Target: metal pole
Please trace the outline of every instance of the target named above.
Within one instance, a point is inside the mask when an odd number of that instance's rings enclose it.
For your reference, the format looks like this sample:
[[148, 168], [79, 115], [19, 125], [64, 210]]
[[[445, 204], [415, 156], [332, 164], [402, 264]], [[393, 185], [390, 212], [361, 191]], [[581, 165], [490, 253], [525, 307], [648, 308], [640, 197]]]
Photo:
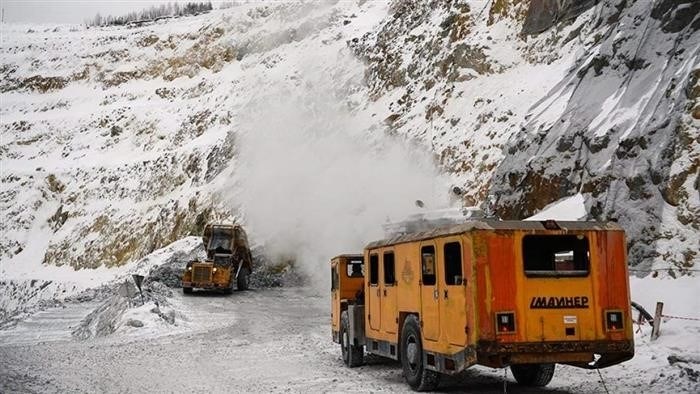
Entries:
[[651, 337], [651, 340], [655, 340], [659, 337], [661, 320], [663, 308], [663, 302], [657, 302]]
[[644, 322], [644, 318], [641, 310], [640, 309], [637, 321], [638, 327], [636, 333], [637, 331], [637, 333], [641, 331], [641, 326], [642, 326]]

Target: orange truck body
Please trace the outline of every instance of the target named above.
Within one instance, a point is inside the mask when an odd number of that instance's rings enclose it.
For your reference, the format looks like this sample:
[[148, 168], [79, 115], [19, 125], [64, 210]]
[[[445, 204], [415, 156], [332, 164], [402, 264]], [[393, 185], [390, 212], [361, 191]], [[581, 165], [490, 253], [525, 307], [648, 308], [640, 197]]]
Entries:
[[339, 315], [353, 304], [353, 313], [363, 313], [362, 327], [355, 327], [353, 332], [362, 332], [364, 337], [350, 337], [353, 345], [364, 346], [367, 352], [399, 360], [402, 327], [408, 316], [412, 316], [420, 322], [424, 368], [443, 374], [457, 373], [475, 364], [498, 367], [520, 364], [561, 363], [587, 368], [603, 368], [632, 358], [634, 350], [625, 236], [624, 232], [616, 223], [580, 222], [475, 220], [454, 226], [400, 236], [366, 245], [363, 256], [364, 276], [362, 282], [347, 276], [347, 255], [334, 258], [331, 263], [337, 282], [332, 290], [332, 328], [334, 341], [338, 342], [341, 329]]

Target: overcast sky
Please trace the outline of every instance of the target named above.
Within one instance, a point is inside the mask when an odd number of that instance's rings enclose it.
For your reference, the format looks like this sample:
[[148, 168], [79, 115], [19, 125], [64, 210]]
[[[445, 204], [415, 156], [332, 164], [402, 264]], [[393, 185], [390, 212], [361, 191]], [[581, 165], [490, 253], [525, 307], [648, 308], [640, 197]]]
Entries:
[[[158, 4], [176, 2], [171, 0], [44, 0], [0, 0], [0, 5], [4, 12], [4, 21], [8, 23], [16, 22], [39, 23], [83, 23], [86, 19], [90, 19], [98, 13], [104, 16], [109, 15], [117, 16], [136, 11]], [[211, 1], [215, 8], [220, 1]], [[203, 2], [207, 0], [189, 0], [195, 2]]]

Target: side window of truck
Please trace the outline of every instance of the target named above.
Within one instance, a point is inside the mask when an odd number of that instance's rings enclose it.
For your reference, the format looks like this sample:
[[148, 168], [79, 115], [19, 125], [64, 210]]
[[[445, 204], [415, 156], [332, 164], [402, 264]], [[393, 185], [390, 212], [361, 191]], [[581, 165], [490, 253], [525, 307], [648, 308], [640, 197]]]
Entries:
[[448, 285], [462, 285], [463, 281], [462, 272], [462, 261], [461, 246], [459, 242], [451, 242], [444, 245], [445, 283]]
[[379, 266], [378, 261], [378, 256], [377, 254], [374, 254], [370, 255], [370, 282], [369, 280], [370, 285], [377, 285], [378, 283], [378, 270]]
[[436, 281], [435, 268], [435, 249], [432, 245], [430, 246], [423, 246], [421, 249], [421, 256], [422, 278], [422, 285], [435, 285]]
[[335, 290], [338, 289], [339, 281], [338, 273], [338, 269], [337, 266], [334, 266], [331, 271], [331, 290]]
[[384, 276], [384, 284], [388, 286], [392, 286], [396, 283], [395, 276], [395, 261], [393, 252], [386, 252], [383, 254]]

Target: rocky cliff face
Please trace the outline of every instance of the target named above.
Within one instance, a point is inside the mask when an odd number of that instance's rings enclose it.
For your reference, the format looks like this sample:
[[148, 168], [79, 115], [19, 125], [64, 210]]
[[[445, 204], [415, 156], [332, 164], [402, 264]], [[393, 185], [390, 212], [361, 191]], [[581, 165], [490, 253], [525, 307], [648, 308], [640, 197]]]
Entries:
[[497, 211], [502, 218], [522, 219], [568, 196], [583, 195], [589, 220], [617, 220], [628, 230], [630, 263], [641, 269], [672, 269], [671, 275], [693, 267], [698, 260], [700, 201], [698, 197], [699, 144], [697, 95], [699, 66], [700, 5], [690, 1], [635, 2], [629, 1], [514, 1], [483, 4], [458, 2], [394, 3], [390, 18], [377, 30], [360, 39], [355, 46], [368, 63], [367, 77], [372, 96], [392, 96], [387, 123], [399, 132], [425, 140], [434, 147], [446, 169], [457, 173], [464, 182], [467, 203], [481, 203], [488, 194], [495, 197]]
[[[1, 131], [2, 185], [0, 196], [2, 211], [0, 255], [4, 265], [51, 264], [81, 268], [123, 265], [185, 235], [198, 233], [205, 221], [245, 216], [245, 207], [238, 206], [229, 180], [237, 176], [237, 140], [254, 102], [264, 101], [266, 91], [289, 92], [289, 101], [301, 98], [300, 91], [326, 92], [345, 107], [360, 133], [372, 140], [400, 137], [433, 152], [441, 168], [465, 190], [464, 203], [475, 205], [494, 195], [498, 213], [505, 218], [524, 218], [557, 201], [581, 193], [591, 220], [617, 219], [628, 229], [630, 262], [643, 268], [668, 269], [677, 274], [697, 264], [700, 227], [699, 169], [700, 153], [700, 88], [698, 3], [690, 0], [629, 1], [625, 0], [597, 1], [494, 0], [490, 2], [474, 1], [297, 3], [240, 6], [207, 14], [138, 26], [84, 30], [62, 26], [3, 26]], [[319, 75], [331, 76], [332, 85], [317, 91]]]
[[[697, 89], [700, 7], [697, 2], [621, 2], [614, 4], [602, 3], [581, 17], [594, 29], [587, 33], [585, 24], [571, 39], [583, 40], [584, 46], [563, 79], [530, 108], [530, 115], [504, 147], [506, 157], [495, 172], [490, 190], [498, 196], [498, 209], [505, 217], [524, 217], [563, 197], [580, 193], [585, 196], [589, 220], [617, 220], [628, 230], [630, 263], [661, 268], [666, 264], [682, 272], [698, 260], [700, 206], [698, 198], [698, 174], [700, 155], [698, 119], [692, 115], [698, 99], [692, 92]], [[532, 20], [532, 7], [526, 21]], [[526, 24], [524, 30], [534, 30]]]

